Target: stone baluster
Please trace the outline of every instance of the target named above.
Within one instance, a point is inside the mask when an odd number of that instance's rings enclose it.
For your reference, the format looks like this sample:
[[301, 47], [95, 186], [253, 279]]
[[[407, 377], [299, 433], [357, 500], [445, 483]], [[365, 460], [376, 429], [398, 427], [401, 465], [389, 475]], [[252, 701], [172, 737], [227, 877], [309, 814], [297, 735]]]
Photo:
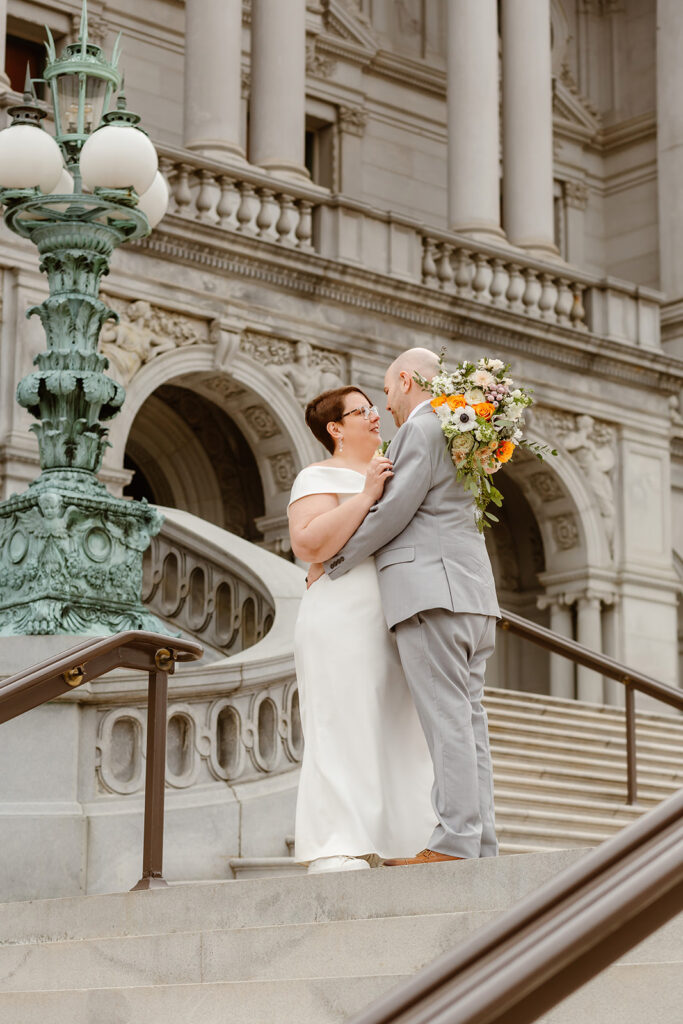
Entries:
[[304, 157], [305, 117], [306, 4], [306, 0], [252, 0], [251, 23], [251, 84], [250, 161], [274, 174], [289, 177], [308, 178]]
[[522, 298], [524, 309], [528, 316], [538, 317], [540, 313], [538, 304], [542, 293], [542, 287], [536, 270], [532, 268], [524, 268], [523, 273], [525, 284], [525, 289]]
[[498, 307], [507, 307], [507, 301], [506, 297], [510, 279], [508, 271], [504, 260], [496, 258], [491, 260], [491, 264], [493, 272], [493, 277], [489, 289], [492, 305]]
[[292, 197], [285, 194], [281, 194], [277, 196], [280, 207], [280, 215], [276, 225], [277, 234], [278, 236], [277, 241], [282, 244], [295, 245], [297, 241], [295, 232], [299, 222], [300, 216]]
[[446, 291], [451, 290], [454, 277], [454, 273], [451, 260], [453, 247], [447, 243], [440, 243], [437, 248], [436, 263], [436, 272], [440, 287]]
[[482, 302], [486, 302], [490, 300], [489, 287], [493, 278], [493, 271], [488, 258], [484, 253], [476, 253], [474, 258], [475, 262], [475, 269], [472, 281], [472, 289], [475, 299]]
[[550, 26], [550, 0], [505, 0], [501, 5], [503, 124], [503, 191], [504, 227], [508, 240], [516, 245], [546, 254], [557, 254], [554, 241], [551, 55]]
[[[577, 599], [577, 642], [598, 653], [602, 653], [601, 600], [589, 591]], [[577, 698], [581, 700], [598, 703], [603, 703], [603, 678], [600, 673], [582, 666], [577, 666]]]
[[211, 171], [205, 170], [201, 170], [198, 175], [199, 179], [199, 190], [196, 197], [195, 204], [197, 212], [197, 219], [202, 222], [209, 223], [216, 223], [216, 218], [215, 211], [216, 193], [215, 178]]
[[295, 231], [298, 242], [298, 246], [301, 250], [310, 251], [314, 249], [313, 242], [313, 204], [307, 200], [299, 200], [297, 204], [299, 212], [299, 221]]
[[169, 189], [169, 197], [168, 212], [173, 213], [177, 211], [176, 202], [174, 192], [174, 182], [177, 174], [176, 165], [174, 161], [166, 157], [159, 157], [159, 169], [166, 181]]
[[542, 290], [539, 300], [539, 310], [541, 318], [551, 323], [557, 322], [556, 306], [558, 291], [553, 274], [543, 272], [540, 276]]
[[177, 212], [182, 215], [189, 213], [189, 208], [193, 201], [193, 195], [190, 186], [190, 175], [194, 174], [194, 169], [191, 165], [185, 164], [180, 164], [177, 169], [174, 191], [174, 196]]
[[261, 204], [253, 186], [249, 183], [242, 181], [239, 185], [240, 194], [241, 198], [240, 205], [237, 211], [238, 229], [240, 232], [251, 235], [258, 235], [258, 229], [255, 222], [260, 210]]
[[558, 295], [556, 305], [557, 323], [562, 326], [571, 326], [571, 321], [570, 316], [573, 305], [573, 295], [567, 278], [562, 277], [557, 279]]
[[508, 264], [509, 282], [506, 297], [510, 311], [520, 313], [524, 312], [523, 297], [527, 288], [520, 264]]
[[583, 302], [584, 286], [575, 282], [572, 286], [572, 292], [573, 300], [570, 315], [571, 324], [574, 328], [587, 330], [586, 317], [586, 313]]
[[207, 156], [244, 161], [244, 150], [241, 144], [241, 68], [242, 0], [185, 0], [184, 140], [186, 148], [200, 152]]
[[425, 238], [423, 242], [422, 275], [423, 284], [428, 285], [436, 283], [438, 277], [436, 261], [436, 246], [434, 242], [429, 239]]
[[237, 212], [239, 208], [241, 199], [239, 189], [232, 178], [224, 175], [219, 178], [220, 196], [216, 209], [220, 227], [233, 230], [238, 227]]
[[275, 197], [275, 192], [267, 188], [261, 188], [257, 190], [261, 205], [256, 221], [256, 225], [259, 231], [259, 238], [276, 241], [278, 237], [276, 226], [280, 213], [280, 209], [279, 204]]
[[471, 252], [465, 249], [459, 248], [455, 253], [454, 283], [456, 287], [456, 293], [461, 297], [472, 297], [472, 292], [471, 285], [474, 274], [474, 265]]
[[497, 0], [449, 0], [447, 5], [448, 203], [449, 225], [454, 231], [502, 238], [500, 224], [498, 55]]

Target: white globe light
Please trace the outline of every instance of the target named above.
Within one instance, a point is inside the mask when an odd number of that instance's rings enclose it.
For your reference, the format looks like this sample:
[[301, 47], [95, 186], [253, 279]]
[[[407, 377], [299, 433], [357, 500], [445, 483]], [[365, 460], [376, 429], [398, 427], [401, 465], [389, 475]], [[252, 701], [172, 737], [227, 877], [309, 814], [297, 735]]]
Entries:
[[158, 168], [157, 153], [150, 139], [141, 131], [133, 126], [110, 124], [98, 129], [86, 140], [80, 155], [80, 166], [83, 183], [90, 188], [134, 189], [140, 196], [151, 187]]
[[150, 188], [140, 196], [138, 207], [147, 217], [151, 228], [155, 227], [160, 222], [167, 210], [169, 198], [169, 190], [165, 179], [161, 173], [157, 172]]
[[14, 189], [37, 187], [44, 193], [50, 193], [59, 181], [63, 166], [62, 154], [58, 145], [52, 137], [39, 127], [32, 125], [18, 123], [0, 131], [0, 187]]
[[74, 181], [73, 177], [66, 167], [63, 166], [60, 178], [55, 187], [51, 190], [50, 194], [55, 195], [68, 195], [73, 193], [74, 189]]

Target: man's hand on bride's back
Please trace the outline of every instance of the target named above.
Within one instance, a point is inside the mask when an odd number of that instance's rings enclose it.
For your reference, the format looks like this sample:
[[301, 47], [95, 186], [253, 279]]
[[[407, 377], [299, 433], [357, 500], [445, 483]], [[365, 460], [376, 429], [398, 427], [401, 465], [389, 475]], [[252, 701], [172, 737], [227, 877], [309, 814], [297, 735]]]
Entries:
[[366, 472], [366, 480], [364, 488], [364, 492], [375, 502], [381, 498], [386, 483], [389, 478], [393, 476], [393, 464], [389, 458], [383, 456], [373, 458]]

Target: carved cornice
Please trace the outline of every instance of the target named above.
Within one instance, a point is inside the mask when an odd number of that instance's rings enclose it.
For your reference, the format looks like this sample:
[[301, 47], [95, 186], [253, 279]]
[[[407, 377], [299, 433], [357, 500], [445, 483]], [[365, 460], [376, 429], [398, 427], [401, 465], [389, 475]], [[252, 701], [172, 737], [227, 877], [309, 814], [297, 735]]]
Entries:
[[683, 362], [677, 363], [663, 354], [643, 351], [597, 336], [526, 320], [522, 328], [518, 315], [483, 308], [475, 302], [438, 293], [430, 289], [366, 270], [354, 272], [314, 253], [296, 253], [258, 240], [232, 234], [224, 242], [216, 240], [217, 230], [197, 225], [192, 238], [186, 236], [186, 226], [179, 218], [175, 232], [173, 214], [164, 220], [165, 230], [157, 229], [151, 237], [132, 243], [132, 248], [208, 270], [259, 281], [287, 292], [330, 302], [450, 337], [457, 337], [505, 352], [523, 353], [542, 362], [636, 386], [651, 388], [667, 394], [678, 394], [683, 383]]

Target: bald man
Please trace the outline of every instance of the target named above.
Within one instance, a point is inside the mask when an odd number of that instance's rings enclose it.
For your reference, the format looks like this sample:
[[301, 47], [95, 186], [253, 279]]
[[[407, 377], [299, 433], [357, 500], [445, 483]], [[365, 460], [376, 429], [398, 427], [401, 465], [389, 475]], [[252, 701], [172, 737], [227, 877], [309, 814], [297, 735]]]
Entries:
[[431, 396], [414, 381], [415, 372], [430, 380], [439, 370], [437, 357], [427, 349], [415, 348], [401, 354], [387, 370], [384, 388], [389, 409], [399, 430], [386, 453], [393, 462], [394, 477], [387, 482], [383, 496], [340, 552], [325, 564], [325, 570], [333, 580], [374, 554], [387, 626], [394, 631], [400, 657], [428, 743], [434, 767], [432, 801], [438, 822], [424, 850], [409, 859], [385, 861], [389, 866], [494, 856], [498, 853], [494, 816], [492, 772], [486, 714], [482, 705], [485, 665], [494, 648], [495, 622], [499, 612], [494, 581], [484, 541], [475, 525], [473, 499], [458, 480], [438, 420], [429, 404]]

